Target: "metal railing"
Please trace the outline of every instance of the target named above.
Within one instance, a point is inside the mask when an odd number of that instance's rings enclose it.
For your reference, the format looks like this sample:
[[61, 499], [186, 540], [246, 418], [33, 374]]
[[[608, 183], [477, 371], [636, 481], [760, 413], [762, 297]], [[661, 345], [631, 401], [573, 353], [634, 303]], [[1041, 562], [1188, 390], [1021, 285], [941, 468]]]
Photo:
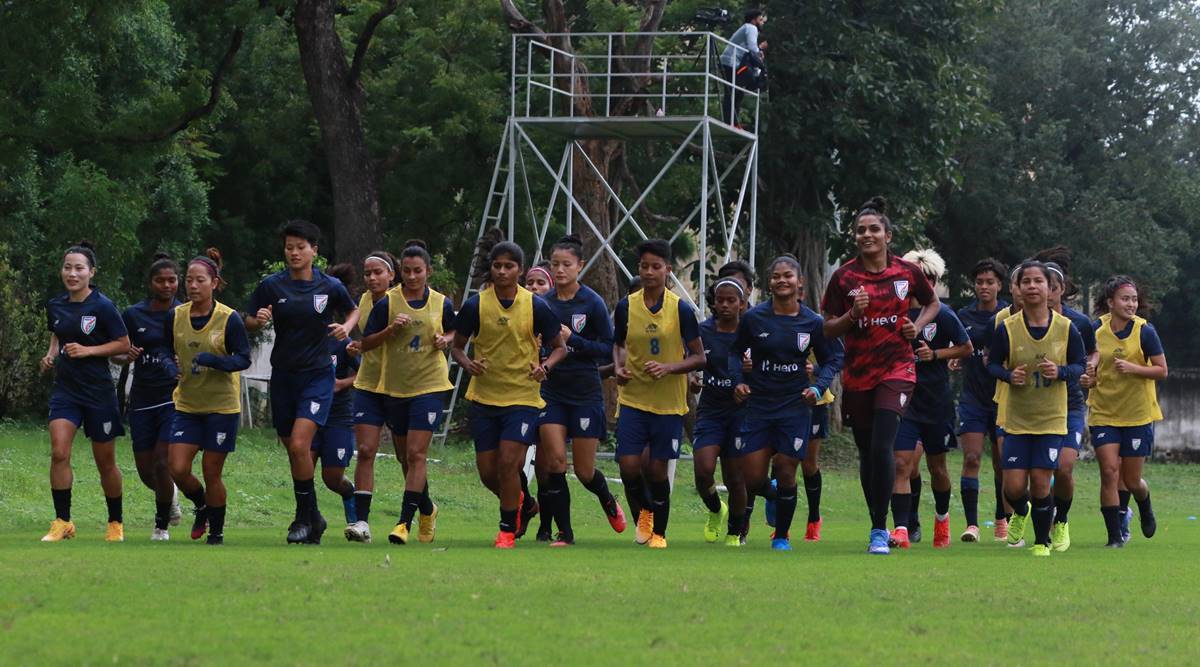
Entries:
[[[641, 117], [674, 118], [712, 117], [729, 123], [734, 92], [743, 99], [743, 110], [753, 119], [745, 127], [754, 132], [758, 126], [760, 94], [757, 89], [746, 87], [736, 74], [736, 68], [721, 69], [721, 54], [730, 48], [738, 64], [748, 50], [711, 32], [622, 33], [590, 33], [516, 34], [512, 36], [511, 67], [511, 116], [527, 119], [561, 119], [583, 117], [594, 119]], [[648, 38], [650, 48], [646, 54], [624, 54], [621, 45]], [[555, 45], [565, 42], [571, 45], [570, 51]], [[591, 109], [580, 109], [586, 102]]]

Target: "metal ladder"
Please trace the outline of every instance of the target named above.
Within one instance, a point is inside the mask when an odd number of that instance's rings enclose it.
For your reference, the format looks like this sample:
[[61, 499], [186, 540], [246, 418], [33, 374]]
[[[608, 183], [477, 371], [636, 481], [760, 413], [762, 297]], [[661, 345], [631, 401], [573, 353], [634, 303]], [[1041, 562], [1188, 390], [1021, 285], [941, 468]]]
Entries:
[[[511, 175], [506, 154], [511, 127], [511, 123], [506, 123], [500, 144], [490, 185], [488, 199], [482, 215], [476, 239], [477, 244], [487, 229], [499, 226], [504, 217], [511, 188]], [[444, 443], [449, 433], [454, 412], [460, 393], [464, 376], [464, 369], [457, 364], [451, 355], [449, 362], [454, 385], [449, 403], [443, 411], [443, 420], [441, 430], [433, 437]], [[479, 292], [468, 270], [463, 286], [463, 302]]]

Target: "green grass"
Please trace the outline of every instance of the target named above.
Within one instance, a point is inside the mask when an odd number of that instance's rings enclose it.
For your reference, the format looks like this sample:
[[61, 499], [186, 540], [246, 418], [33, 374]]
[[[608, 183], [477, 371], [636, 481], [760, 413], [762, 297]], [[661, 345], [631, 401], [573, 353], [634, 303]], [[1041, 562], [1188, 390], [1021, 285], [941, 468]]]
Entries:
[[[383, 539], [399, 507], [401, 480], [395, 459], [380, 460], [373, 515], [374, 545], [347, 544], [335, 527], [320, 547], [288, 547], [282, 542], [292, 503], [285, 455], [265, 431], [246, 433], [227, 466], [230, 495], [226, 548], [216, 549], [193, 543], [177, 528], [170, 543], [149, 543], [153, 499], [137, 481], [126, 439], [117, 445], [126, 483], [126, 543], [109, 545], [103, 539], [104, 505], [88, 447], [76, 449], [75, 517], [80, 537], [62, 544], [39, 544], [52, 513], [47, 481], [48, 443], [44, 428], [0, 426], [0, 664], [335, 664], [368, 662], [444, 664], [719, 664], [810, 663], [1064, 664], [1194, 663], [1200, 607], [1200, 522], [1188, 518], [1200, 513], [1200, 467], [1148, 466], [1159, 519], [1159, 534], [1150, 542], [1137, 535], [1123, 551], [1104, 550], [1094, 462], [1079, 465], [1070, 552], [1042, 560], [989, 542], [933, 551], [930, 492], [922, 499], [927, 541], [885, 559], [865, 555], [866, 528], [858, 480], [844, 464], [825, 473], [825, 539], [816, 545], [798, 541], [792, 554], [771, 553], [759, 511], [748, 546], [740, 551], [702, 542], [704, 512], [690, 485], [690, 465], [680, 465], [668, 550], [654, 553], [610, 532], [590, 494], [572, 481], [578, 546], [556, 551], [526, 539], [511, 553], [492, 550], [496, 503], [476, 482], [471, 453], [461, 445], [433, 448], [432, 491], [442, 510], [435, 544], [394, 547]], [[326, 516], [341, 516], [336, 497], [322, 492]], [[963, 528], [957, 495], [952, 506], [955, 536]], [[854, 458], [839, 450], [831, 458], [843, 462]]]

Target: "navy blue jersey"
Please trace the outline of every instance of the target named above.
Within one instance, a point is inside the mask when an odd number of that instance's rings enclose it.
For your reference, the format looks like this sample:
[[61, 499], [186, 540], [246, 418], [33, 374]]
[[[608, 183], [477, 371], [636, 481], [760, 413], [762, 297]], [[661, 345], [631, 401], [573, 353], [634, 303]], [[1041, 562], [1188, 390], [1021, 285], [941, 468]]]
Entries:
[[[239, 313], [233, 311], [227, 320], [224, 335], [224, 344], [227, 354], [222, 356], [209, 353], [199, 353], [194, 360], [197, 365], [208, 367], [229, 373], [243, 371], [251, 365], [251, 350], [247, 330]], [[164, 320], [165, 343], [167, 352], [173, 360], [176, 355], [174, 344], [174, 322], [175, 310], [170, 310]], [[190, 317], [190, 322], [193, 329], [198, 331], [207, 325], [212, 316], [212, 312], [202, 316]]]
[[[1152, 324], [1145, 322], [1141, 330], [1141, 346], [1143, 353], [1147, 359], [1164, 354], [1162, 343]], [[1117, 333], [1116, 337], [1121, 340], [1127, 339], [1131, 335], [1134, 321], [1130, 320], [1121, 332]], [[1095, 341], [1094, 333], [1102, 324], [1098, 319], [1091, 322], [1093, 346]]]
[[[532, 294], [533, 324], [533, 333], [546, 341], [551, 341], [561, 332], [558, 317], [546, 301], [540, 296]], [[465, 302], [455, 318], [453, 329], [458, 333], [469, 338], [478, 334], [479, 326], [479, 297], [477, 293]], [[510, 308], [515, 300], [509, 299], [497, 299], [503, 308]]]
[[[366, 325], [363, 331], [363, 336], [369, 336], [383, 330], [390, 324], [389, 315], [389, 296], [385, 295], [380, 300], [375, 302], [367, 316]], [[451, 300], [447, 297], [443, 301], [442, 328], [444, 332], [454, 331], [456, 317]], [[424, 307], [429, 295], [429, 288], [427, 287], [422, 298], [417, 300], [407, 300], [409, 307], [419, 309]]]
[[[954, 419], [954, 402], [949, 380], [948, 359], [916, 362], [917, 380], [912, 399], [905, 413], [905, 418], [915, 422], [931, 424], [952, 423]], [[967, 332], [952, 309], [943, 302], [933, 321], [918, 332], [918, 341], [922, 341], [933, 351], [967, 343], [970, 339]], [[919, 315], [920, 309], [910, 309], [909, 318], [914, 322]]]
[[[700, 337], [699, 322], [695, 309], [681, 298], [678, 303], [678, 313], [681, 335], [685, 345]], [[628, 327], [628, 297], [624, 297], [617, 303], [614, 314], [614, 343], [624, 345]], [[662, 300], [653, 306], [649, 307], [650, 312], [656, 313], [662, 308]]]
[[963, 362], [963, 377], [962, 400], [981, 407], [994, 408], [995, 378], [987, 371], [987, 356], [995, 324], [994, 320], [997, 313], [1010, 304], [998, 299], [996, 309], [990, 311], [980, 310], [977, 300], [957, 311], [957, 316], [973, 344], [973, 355]]
[[337, 321], [337, 315], [343, 316], [353, 311], [357, 306], [342, 283], [314, 268], [311, 281], [293, 280], [286, 270], [264, 278], [253, 291], [247, 306], [247, 313], [252, 316], [261, 308], [271, 306], [275, 338], [271, 359], [272, 367], [292, 372], [305, 372], [328, 368], [335, 340], [329, 334], [329, 325]]
[[156, 311], [151, 309], [151, 301], [147, 299], [131, 306], [122, 313], [122, 319], [128, 331], [132, 345], [143, 349], [134, 364], [132, 385], [129, 397], [129, 409], [145, 408], [171, 402], [178, 372], [173, 354], [168, 344], [170, 333], [164, 327], [167, 316], [180, 302], [173, 299], [170, 308]]
[[[326, 426], [353, 426], [353, 412], [352, 407], [354, 390], [351, 385], [340, 391], [335, 392]], [[336, 368], [335, 376], [339, 381], [356, 375], [361, 363], [359, 356], [349, 355], [346, 351], [350, 339], [335, 342], [334, 354], [330, 357]]]
[[[748, 415], [767, 417], [809, 410], [809, 406], [803, 401], [802, 393], [808, 387], [815, 386], [819, 395], [828, 389], [837, 373], [841, 371], [844, 358], [844, 349], [840, 340], [827, 340], [823, 333], [823, 317], [802, 304], [798, 315], [781, 315], [774, 312], [772, 302], [768, 300], [747, 311], [742, 317], [736, 337], [729, 355], [729, 364], [740, 364], [746, 350], [750, 351], [753, 367], [744, 380], [752, 390], [746, 406]], [[817, 377], [810, 383], [806, 365], [811, 351], [815, 355], [819, 370]]]
[[[1085, 353], [1088, 357], [1096, 351], [1095, 331], [1092, 325], [1092, 320], [1085, 315], [1064, 305], [1061, 313], [1068, 318], [1080, 333]], [[1083, 410], [1086, 405], [1086, 396], [1079, 382], [1079, 377], [1070, 379], [1068, 386], [1068, 410]]]
[[704, 385], [698, 402], [697, 417], [723, 419], [739, 411], [742, 407], [735, 402], [734, 388], [742, 382], [742, 365], [740, 359], [731, 359], [731, 351], [737, 336], [737, 332], [719, 332], [715, 319], [709, 318], [700, 324], [700, 334], [706, 354], [706, 365], [704, 369]]
[[[570, 336], [564, 341], [568, 350], [567, 357], [555, 367], [542, 386], [542, 398], [572, 405], [591, 405], [603, 402], [599, 366], [612, 361], [613, 329], [606, 305], [601, 297], [589, 287], [582, 285], [571, 299], [561, 300], [553, 289], [544, 299], [556, 313], [560, 323], [570, 329]], [[550, 351], [543, 350], [543, 357]]]
[[66, 344], [75, 343], [89, 347], [100, 346], [126, 336], [128, 331], [114, 303], [94, 288], [84, 301], [73, 304], [66, 293], [51, 299], [47, 305], [47, 327], [59, 340], [59, 353], [55, 363], [55, 375], [54, 392], [84, 406], [97, 407], [110, 404], [113, 399], [115, 388], [109, 369], [109, 360], [105, 357], [70, 358], [65, 351]]

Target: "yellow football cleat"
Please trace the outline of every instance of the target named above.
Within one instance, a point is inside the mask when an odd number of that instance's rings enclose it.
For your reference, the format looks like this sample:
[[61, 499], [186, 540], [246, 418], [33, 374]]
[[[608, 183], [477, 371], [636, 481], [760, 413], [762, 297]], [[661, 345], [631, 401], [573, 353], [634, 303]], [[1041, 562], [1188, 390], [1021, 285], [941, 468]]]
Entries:
[[653, 513], [643, 508], [639, 513], [635, 535], [635, 543], [642, 545], [647, 544], [650, 540], [653, 533]]
[[1047, 557], [1051, 555], [1051, 549], [1048, 545], [1036, 544], [1029, 549], [1034, 557]]
[[432, 543], [435, 537], [436, 523], [438, 512], [438, 507], [435, 502], [432, 511], [429, 515], [418, 514], [418, 538], [420, 543]]
[[398, 523], [391, 532], [388, 537], [389, 541], [394, 544], [403, 545], [407, 544], [409, 537], [409, 527], [404, 523]]
[[75, 538], [75, 526], [72, 522], [63, 520], [56, 518], [52, 522], [49, 530], [47, 534], [40, 539], [44, 542], [55, 542]]
[[667, 548], [667, 543], [665, 536], [653, 534], [648, 543], [648, 547], [654, 549], [663, 549]]
[[110, 542], [123, 542], [124, 538], [123, 531], [123, 524], [120, 522], [113, 521], [108, 523], [105, 537], [105, 541]]
[[740, 547], [744, 545], [741, 541], [740, 535], [733, 534], [731, 535], [727, 535], [725, 541], [725, 546], [732, 547]]

